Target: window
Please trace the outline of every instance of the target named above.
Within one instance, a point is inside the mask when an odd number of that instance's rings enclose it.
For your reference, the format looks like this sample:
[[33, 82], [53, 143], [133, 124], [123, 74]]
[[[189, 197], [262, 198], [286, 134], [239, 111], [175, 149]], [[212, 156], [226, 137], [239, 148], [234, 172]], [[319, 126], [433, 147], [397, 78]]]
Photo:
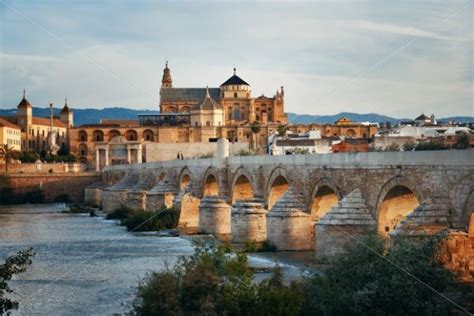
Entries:
[[206, 121], [206, 126], [209, 127], [210, 127], [210, 122], [208, 121]]
[[234, 98], [237, 98], [238, 96], [238, 95], [235, 91], [234, 93]]

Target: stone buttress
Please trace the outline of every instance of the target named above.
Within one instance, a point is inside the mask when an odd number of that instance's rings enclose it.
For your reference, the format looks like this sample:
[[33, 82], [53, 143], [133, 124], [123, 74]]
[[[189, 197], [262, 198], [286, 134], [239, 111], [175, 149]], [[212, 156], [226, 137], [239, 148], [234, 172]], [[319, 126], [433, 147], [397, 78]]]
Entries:
[[315, 224], [315, 251], [317, 257], [330, 257], [344, 252], [345, 245], [349, 243], [355, 243], [361, 236], [366, 235], [371, 231], [375, 231], [377, 226], [375, 220], [367, 206], [360, 190], [356, 189], [345, 197]]
[[154, 173], [149, 171], [144, 171], [138, 183], [133, 186], [131, 190], [127, 194], [127, 201], [126, 206], [133, 209], [139, 209], [146, 210], [147, 206], [146, 199], [147, 201], [147, 196], [146, 192], [152, 188], [155, 185], [156, 177]]
[[303, 211], [305, 208], [304, 204], [300, 201], [300, 197], [291, 189], [284, 194], [282, 198], [278, 200], [268, 214], [267, 221], [267, 237], [268, 241], [276, 246], [278, 250], [304, 250], [311, 249], [313, 245], [311, 243], [314, 234], [310, 219], [310, 214]]
[[104, 190], [102, 194], [103, 201], [103, 210], [107, 213], [109, 213], [122, 206], [122, 205], [126, 205], [127, 199], [127, 193], [139, 180], [139, 173], [131, 171], [120, 180], [120, 181]]
[[101, 182], [96, 182], [86, 187], [84, 191], [84, 203], [91, 206], [98, 207], [102, 207], [102, 193], [104, 189], [106, 189], [107, 185], [105, 183]]

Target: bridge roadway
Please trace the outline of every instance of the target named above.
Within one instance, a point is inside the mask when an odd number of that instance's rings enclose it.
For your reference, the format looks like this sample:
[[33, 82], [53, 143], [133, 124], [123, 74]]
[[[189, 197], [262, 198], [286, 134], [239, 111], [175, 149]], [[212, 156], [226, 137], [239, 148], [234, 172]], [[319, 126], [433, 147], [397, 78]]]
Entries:
[[85, 199], [87, 203], [101, 205], [107, 213], [122, 205], [138, 209], [156, 210], [165, 207], [175, 207], [181, 211], [179, 227], [216, 235], [219, 239], [237, 242], [268, 240], [282, 250], [316, 249], [318, 255], [331, 255], [340, 252], [344, 244], [352, 238], [376, 229], [383, 235], [417, 237], [447, 229], [460, 230], [473, 237], [474, 179], [474, 150], [401, 152], [346, 153], [319, 155], [268, 156], [228, 156], [228, 142], [219, 139], [217, 158], [178, 160], [127, 165], [107, 166], [102, 173], [102, 182], [86, 188]]

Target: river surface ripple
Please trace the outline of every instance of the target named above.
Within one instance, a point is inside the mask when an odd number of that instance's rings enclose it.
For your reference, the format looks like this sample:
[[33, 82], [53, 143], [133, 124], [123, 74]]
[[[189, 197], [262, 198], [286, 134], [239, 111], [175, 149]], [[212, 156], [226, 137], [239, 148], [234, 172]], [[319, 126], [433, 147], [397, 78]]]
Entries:
[[129, 233], [114, 221], [105, 220], [101, 217], [91, 217], [87, 214], [60, 214], [65, 208], [64, 204], [47, 204], [43, 205], [26, 205], [6, 207], [0, 207], [0, 263], [9, 255], [21, 250], [32, 247], [36, 253], [31, 266], [23, 273], [9, 283], [17, 295], [13, 297], [21, 303], [14, 315], [104, 315], [121, 314], [128, 309], [139, 281], [148, 273], [162, 269], [167, 265], [172, 265], [180, 255], [190, 255], [194, 251], [191, 242], [186, 239], [174, 237], [139, 236]]

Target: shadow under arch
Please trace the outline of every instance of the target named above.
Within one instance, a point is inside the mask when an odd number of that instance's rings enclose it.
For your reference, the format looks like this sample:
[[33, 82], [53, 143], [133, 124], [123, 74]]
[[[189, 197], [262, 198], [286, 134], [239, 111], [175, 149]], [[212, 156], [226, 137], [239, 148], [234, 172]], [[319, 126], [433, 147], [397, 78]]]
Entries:
[[250, 200], [254, 198], [255, 192], [253, 182], [254, 184], [253, 178], [251, 174], [245, 167], [241, 166], [235, 172], [232, 180], [231, 195], [231, 203], [233, 204], [240, 200]]
[[318, 180], [313, 187], [307, 203], [307, 209], [311, 217], [310, 217], [312, 221], [316, 221], [320, 218], [324, 216], [332, 207], [336, 206], [342, 197], [342, 196], [336, 185], [328, 178], [325, 177]]
[[397, 225], [423, 201], [422, 195], [410, 181], [404, 177], [398, 176], [391, 179], [385, 183], [378, 195], [377, 202], [375, 210], [376, 214], [376, 219], [378, 231], [383, 235], [388, 235], [389, 232], [396, 228]]
[[277, 201], [288, 191], [289, 187], [289, 183], [287, 174], [286, 170], [281, 167], [277, 167], [272, 170], [269, 177], [266, 186], [265, 195], [265, 199], [269, 212]]
[[203, 176], [201, 181], [202, 185], [202, 197], [209, 196], [218, 196], [220, 191], [219, 190], [220, 186], [219, 185], [219, 178], [217, 170], [211, 167], [209, 167], [205, 172]]

